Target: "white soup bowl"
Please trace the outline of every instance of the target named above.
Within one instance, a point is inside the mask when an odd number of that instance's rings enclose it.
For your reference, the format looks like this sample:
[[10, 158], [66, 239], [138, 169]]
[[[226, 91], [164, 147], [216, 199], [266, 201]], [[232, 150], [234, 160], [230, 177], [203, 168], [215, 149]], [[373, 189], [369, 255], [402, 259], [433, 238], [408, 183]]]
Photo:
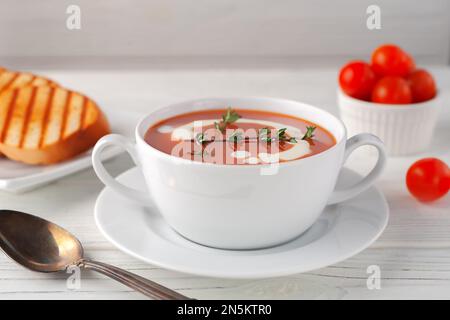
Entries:
[[[347, 140], [346, 129], [338, 118], [318, 108], [300, 102], [268, 98], [211, 98], [177, 103], [151, 113], [138, 123], [135, 131], [136, 143], [120, 135], [112, 134], [104, 137], [97, 142], [92, 155], [94, 169], [102, 182], [119, 193], [143, 204], [156, 207], [169, 225], [181, 235], [195, 242], [208, 246], [229, 249], [253, 249], [278, 245], [297, 237], [307, 230], [319, 217], [325, 206], [347, 200], [368, 188], [381, 173], [386, 160], [383, 144], [376, 136], [369, 134], [359, 134]], [[282, 113], [308, 120], [328, 130], [336, 138], [336, 144], [323, 152], [304, 158], [287, 162], [265, 165], [225, 165], [197, 162], [172, 156], [156, 149], [144, 141], [144, 136], [149, 127], [162, 120], [191, 111], [210, 109], [225, 109], [230, 106], [236, 109], [252, 109]], [[120, 146], [129, 152], [145, 178], [148, 190], [135, 190], [119, 183], [106, 171], [101, 161], [102, 150], [111, 145]], [[342, 190], [334, 190], [338, 176], [346, 158], [357, 148], [364, 145], [374, 145], [379, 151], [378, 162], [371, 172], [361, 181], [355, 185]]]

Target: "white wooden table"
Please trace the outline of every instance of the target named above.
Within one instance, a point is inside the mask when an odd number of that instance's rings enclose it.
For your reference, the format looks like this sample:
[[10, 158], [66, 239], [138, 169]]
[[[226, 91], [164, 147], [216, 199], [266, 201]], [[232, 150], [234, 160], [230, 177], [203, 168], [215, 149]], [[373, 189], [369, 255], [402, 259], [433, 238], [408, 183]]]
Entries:
[[[323, 298], [344, 299], [450, 298], [450, 195], [433, 205], [424, 205], [412, 199], [405, 189], [404, 176], [408, 167], [417, 157], [390, 159], [387, 169], [377, 184], [386, 195], [391, 211], [389, 225], [381, 238], [365, 251], [341, 263], [308, 273], [273, 279], [257, 280], [226, 280], [193, 276], [169, 271], [143, 263], [119, 251], [104, 239], [94, 224], [93, 209], [97, 195], [103, 187], [91, 168], [36, 190], [20, 195], [0, 193], [0, 207], [33, 213], [62, 225], [80, 238], [89, 257], [124, 268], [198, 299], [249, 299], [254, 298], [319, 299]], [[207, 70], [153, 70], [137, 72], [77, 71], [40, 72], [69, 87], [82, 91], [96, 99], [102, 107], [148, 112], [164, 105], [181, 100], [209, 96], [271, 96], [298, 100], [313, 104], [337, 114], [335, 94], [337, 70], [249, 70], [245, 71]], [[140, 299], [144, 297], [113, 281], [91, 272], [83, 272], [80, 290], [68, 290], [66, 286], [66, 274], [46, 274], [34, 273], [24, 269], [0, 254], [0, 299]], [[443, 98], [444, 104], [435, 140], [426, 155], [436, 155], [450, 163], [450, 69], [433, 68]], [[369, 265], [378, 265], [381, 269], [381, 290], [368, 290], [366, 284], [367, 276], [366, 270]], [[112, 173], [119, 174], [133, 165], [126, 155], [121, 155], [107, 164]], [[349, 161], [348, 166], [365, 173], [371, 164], [355, 155]]]

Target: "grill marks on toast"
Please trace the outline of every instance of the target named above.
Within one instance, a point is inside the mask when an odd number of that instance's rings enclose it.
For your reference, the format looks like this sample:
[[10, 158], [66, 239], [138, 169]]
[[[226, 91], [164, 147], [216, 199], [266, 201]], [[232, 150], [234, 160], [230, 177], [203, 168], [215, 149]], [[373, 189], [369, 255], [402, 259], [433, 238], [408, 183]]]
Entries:
[[98, 113], [99, 112], [96, 106], [93, 101], [88, 99], [86, 103], [86, 108], [84, 116], [82, 120], [82, 129], [85, 129], [91, 125], [97, 118], [99, 116]]
[[95, 103], [83, 95], [60, 87], [51, 80], [28, 73], [12, 72], [0, 67], [0, 153], [11, 159], [30, 164], [48, 164], [57, 163], [71, 158], [93, 147], [97, 140], [110, 132], [108, 121]]
[[46, 85], [51, 86], [57, 86], [57, 85], [54, 81], [44, 78], [35, 76], [29, 83], [29, 85], [36, 86], [42, 86]]
[[68, 122], [69, 108], [71, 103], [73, 92], [69, 90], [66, 96], [66, 101], [64, 106], [60, 133], [59, 134], [59, 138], [62, 139], [66, 136], [64, 136], [65, 130]]
[[49, 145], [55, 143], [60, 140], [60, 133], [61, 133], [64, 120], [64, 111], [67, 101], [68, 91], [63, 89], [57, 88], [55, 91], [50, 107], [49, 115], [48, 120], [46, 123], [46, 128], [42, 146]]
[[36, 77], [35, 75], [27, 73], [21, 73], [17, 72], [8, 87], [7, 87], [2, 90], [13, 89], [30, 85], [34, 80]]
[[42, 86], [38, 87], [34, 86], [30, 86], [3, 92], [0, 96], [0, 138], [0, 143], [11, 146], [28, 149], [39, 149], [56, 143], [67, 138], [73, 134], [85, 129], [94, 123], [99, 116], [99, 111], [93, 101], [82, 95], [72, 91], [57, 87]]
[[27, 114], [27, 110], [31, 100], [33, 91], [31, 87], [29, 87], [22, 90], [14, 90], [16, 93], [16, 98], [14, 104], [11, 105], [8, 111], [8, 121], [4, 128], [4, 137], [1, 142], [13, 146], [18, 147], [22, 138], [22, 134], [24, 125], [25, 125], [24, 121]]
[[52, 87], [53, 88], [49, 88], [49, 92], [47, 96], [47, 102], [42, 106], [45, 106], [42, 113], [42, 118], [39, 136], [37, 147], [40, 148], [43, 146], [45, 135], [46, 137], [48, 125], [47, 126], [50, 113], [53, 99], [55, 94], [56, 88]]
[[86, 126], [85, 120], [86, 118], [86, 113], [88, 106], [88, 99], [84, 97], [82, 111], [80, 117], [80, 126], [81, 128], [85, 128]]
[[[67, 120], [70, 115], [70, 108], [72, 97], [75, 93], [61, 88], [51, 88], [51, 92], [48, 99], [42, 122], [42, 127], [41, 134], [38, 146], [40, 148], [57, 142], [64, 138], [64, 133], [68, 124]], [[78, 126], [74, 131], [79, 130]]]
[[56, 86], [56, 83], [51, 80], [41, 77], [35, 75], [30, 73], [26, 73], [6, 71], [0, 71], [0, 93], [9, 89], [14, 89], [27, 86], [45, 86], [43, 85], [52, 86]]
[[32, 106], [29, 110], [29, 117], [24, 121], [27, 121], [26, 126], [26, 130], [22, 139], [22, 143], [20, 147], [28, 149], [38, 149], [40, 145], [41, 137], [43, 133], [44, 125], [44, 120], [46, 113], [47, 107], [51, 99], [52, 92], [54, 89], [50, 87], [33, 87], [36, 92]]
[[19, 78], [20, 74], [18, 73], [10, 73], [6, 72], [5, 74], [4, 72], [4, 76], [7, 80], [5, 82], [3, 87], [0, 87], [0, 91], [6, 90], [10, 89], [13, 85], [14, 82]]
[[78, 94], [72, 92], [70, 102], [67, 107], [67, 114], [64, 129], [61, 133], [61, 136], [65, 138], [71, 134], [83, 128], [82, 124], [85, 105], [85, 103], [88, 99], [82, 95]]
[[31, 89], [31, 95], [25, 113], [20, 140], [19, 145], [19, 147], [22, 147], [25, 139], [27, 136], [29, 126], [30, 122], [30, 116], [32, 112], [35, 101], [37, 91], [37, 87], [30, 87]]
[[14, 108], [16, 101], [18, 93], [18, 92], [19, 91], [15, 90], [14, 91], [8, 92], [5, 95], [4, 99], [0, 99], [0, 127], [1, 129], [0, 142], [4, 142], [7, 133]]
[[8, 90], [6, 89], [9, 87], [10, 87], [16, 76], [17, 78], [18, 74], [19, 73], [15, 73], [6, 71], [1, 73], [0, 74], [0, 91]]

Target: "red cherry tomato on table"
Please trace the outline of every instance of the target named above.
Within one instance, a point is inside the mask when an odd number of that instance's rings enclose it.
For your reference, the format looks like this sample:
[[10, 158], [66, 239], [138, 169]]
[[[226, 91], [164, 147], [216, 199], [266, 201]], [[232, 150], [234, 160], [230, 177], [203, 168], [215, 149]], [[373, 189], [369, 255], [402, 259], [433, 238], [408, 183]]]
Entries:
[[450, 169], [444, 162], [436, 158], [425, 158], [414, 163], [407, 172], [406, 179], [407, 188], [414, 197], [421, 201], [426, 202], [437, 200], [445, 195], [448, 191], [450, 187]]
[[413, 102], [421, 102], [429, 100], [435, 97], [437, 91], [436, 88], [435, 82], [431, 74], [424, 70], [420, 69], [412, 72], [407, 78], [411, 91]]
[[376, 84], [372, 92], [372, 101], [377, 103], [394, 104], [408, 104], [412, 102], [412, 96], [410, 88], [407, 81], [400, 77], [388, 76], [380, 79]]
[[409, 54], [404, 51], [399, 47], [394, 45], [387, 44], [379, 47], [375, 49], [372, 55], [371, 61], [371, 65], [373, 70], [377, 75], [382, 76], [400, 76], [405, 77], [414, 70], [415, 66], [414, 61]]
[[339, 76], [339, 81], [341, 89], [347, 94], [352, 97], [359, 99], [365, 100], [369, 100], [371, 93], [376, 81], [376, 77], [369, 64], [362, 61], [353, 61], [344, 66], [341, 70]]

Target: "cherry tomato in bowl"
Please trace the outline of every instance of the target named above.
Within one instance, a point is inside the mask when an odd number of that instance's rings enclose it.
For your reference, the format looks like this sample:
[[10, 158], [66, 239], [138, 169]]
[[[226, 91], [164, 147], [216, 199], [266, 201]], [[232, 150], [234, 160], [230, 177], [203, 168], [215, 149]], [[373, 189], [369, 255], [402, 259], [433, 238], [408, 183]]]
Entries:
[[448, 191], [450, 187], [450, 169], [444, 162], [436, 158], [425, 158], [414, 162], [407, 172], [406, 179], [406, 184], [409, 191], [412, 195], [420, 201], [427, 202], [436, 200], [444, 196]]
[[372, 90], [376, 82], [376, 77], [369, 64], [362, 61], [352, 61], [344, 66], [341, 70], [339, 76], [339, 83], [342, 90], [347, 94], [352, 97], [363, 100], [369, 100], [371, 95]]
[[387, 76], [380, 79], [375, 85], [372, 92], [372, 102], [387, 104], [408, 104], [412, 102], [412, 97], [411, 90], [409, 86], [407, 81], [401, 77], [393, 76]]
[[410, 55], [404, 51], [400, 47], [391, 44], [387, 44], [376, 48], [372, 54], [371, 61], [371, 66], [374, 72], [379, 76], [399, 76], [404, 77], [411, 73], [415, 69], [415, 65], [414, 61]]
[[413, 101], [414, 103], [430, 100], [436, 96], [437, 91], [436, 87], [435, 82], [431, 74], [425, 70], [419, 69], [412, 72], [407, 78], [408, 83], [410, 87]]

